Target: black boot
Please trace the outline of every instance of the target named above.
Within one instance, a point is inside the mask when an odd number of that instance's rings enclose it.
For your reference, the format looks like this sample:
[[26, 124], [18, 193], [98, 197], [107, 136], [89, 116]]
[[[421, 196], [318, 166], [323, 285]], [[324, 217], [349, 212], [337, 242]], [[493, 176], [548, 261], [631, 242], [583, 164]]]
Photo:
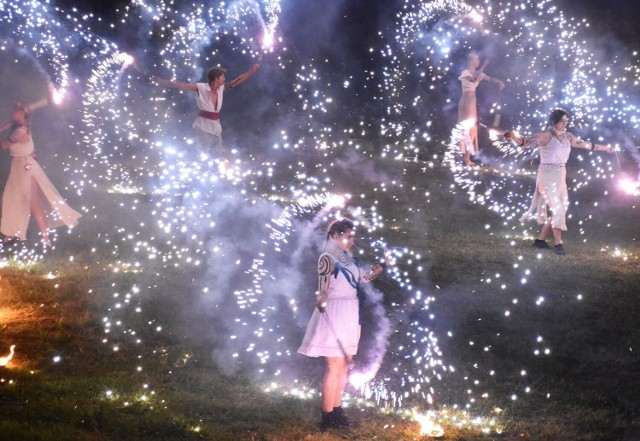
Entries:
[[322, 417], [320, 425], [320, 430], [324, 432], [325, 431], [336, 426], [334, 421], [335, 419], [334, 412], [328, 412], [322, 411]]
[[334, 414], [335, 427], [341, 428], [345, 428], [347, 429], [356, 427], [356, 423], [347, 417], [342, 407], [338, 406], [333, 408], [332, 414]]

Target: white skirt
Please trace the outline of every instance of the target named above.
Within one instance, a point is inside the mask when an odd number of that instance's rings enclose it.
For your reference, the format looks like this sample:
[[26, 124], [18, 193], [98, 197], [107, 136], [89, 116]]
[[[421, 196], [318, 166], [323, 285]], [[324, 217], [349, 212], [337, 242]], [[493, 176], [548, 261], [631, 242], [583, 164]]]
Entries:
[[40, 205], [45, 215], [47, 229], [65, 225], [70, 228], [76, 225], [81, 214], [71, 208], [60, 195], [39, 164], [32, 156], [12, 157], [10, 172], [2, 196], [2, 216], [0, 222], [1, 232], [8, 237], [15, 237], [26, 241], [27, 229], [31, 213], [32, 186], [36, 184], [39, 188]]
[[563, 231], [567, 231], [566, 222], [566, 215], [569, 204], [568, 192], [566, 184], [566, 168], [563, 166], [541, 164], [539, 168], [536, 180], [536, 190], [533, 196], [530, 208], [519, 220], [522, 222], [535, 217], [538, 224], [542, 225], [549, 222], [548, 208], [552, 211], [551, 223], [552, 227]]
[[316, 306], [313, 312], [304, 337], [298, 353], [312, 357], [343, 357], [347, 355], [353, 355], [357, 353], [361, 329], [359, 322], [359, 308], [357, 296], [345, 298], [329, 298], [325, 312], [321, 313]]

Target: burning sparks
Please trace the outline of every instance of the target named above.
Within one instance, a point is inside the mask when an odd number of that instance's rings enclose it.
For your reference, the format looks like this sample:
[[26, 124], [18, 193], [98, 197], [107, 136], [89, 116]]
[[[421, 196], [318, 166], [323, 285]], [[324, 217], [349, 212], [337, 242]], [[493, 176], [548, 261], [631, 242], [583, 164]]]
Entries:
[[628, 194], [634, 196], [640, 196], [640, 182], [636, 181], [633, 181], [629, 179], [622, 179], [619, 184], [620, 188]]
[[[415, 161], [426, 155], [424, 173], [443, 162], [450, 168], [456, 184], [450, 189], [493, 211], [504, 225], [512, 227], [527, 203], [535, 179], [530, 154], [504, 142], [500, 128], [489, 129], [495, 153], [486, 155], [488, 165], [474, 169], [460, 166], [459, 141], [477, 121], [467, 120], [452, 135], [438, 126], [443, 109], [452, 105], [442, 94], [468, 50], [487, 47], [503, 55], [502, 70], [510, 79], [503, 100], [512, 94], [507, 106], [494, 96], [494, 108], [525, 134], [539, 129], [551, 105], [568, 106], [575, 116], [573, 124], [588, 134], [606, 129], [621, 133], [610, 121], [621, 121], [631, 129], [638, 129], [638, 110], [627, 96], [619, 59], [603, 67], [581, 39], [588, 24], [567, 18], [548, 1], [525, 2], [514, 8], [507, 2], [488, 2], [476, 9], [461, 1], [406, 2], [393, 42], [380, 49], [384, 72], [367, 72], [366, 85], [379, 84], [388, 112], [377, 126], [364, 120], [344, 123], [339, 96], [360, 86], [358, 77], [330, 78], [330, 63], [291, 55], [278, 36], [279, 1], [239, 2], [192, 6], [180, 11], [162, 1], [123, 11], [118, 27], [139, 29], [153, 40], [157, 49], [136, 60], [113, 43], [90, 32], [93, 24], [73, 15], [55, 14], [47, 3], [0, 0], [2, 29], [11, 29], [12, 40], [2, 44], [32, 51], [32, 58], [49, 60], [44, 77], [52, 79], [51, 97], [60, 104], [72, 76], [81, 92], [82, 123], [70, 129], [81, 155], [64, 158], [70, 187], [79, 195], [102, 190], [115, 203], [105, 215], [93, 206], [86, 209], [99, 221], [106, 218], [108, 227], [91, 239], [97, 266], [113, 273], [112, 300], [103, 322], [105, 343], [116, 353], [129, 346], [139, 348], [143, 331], [167, 332], [154, 318], [140, 325], [143, 299], [156, 294], [169, 270], [199, 274], [193, 281], [204, 303], [216, 311], [223, 298], [234, 306], [220, 315], [220, 324], [230, 331], [219, 358], [254, 368], [269, 378], [280, 376], [293, 355], [304, 297], [301, 287], [314, 284], [299, 269], [314, 251], [311, 238], [331, 219], [346, 216], [356, 219], [361, 252], [382, 261], [387, 250], [394, 259], [386, 275], [403, 300], [384, 307], [380, 291], [368, 293], [377, 326], [370, 363], [351, 375], [349, 381], [370, 402], [397, 405], [431, 404], [440, 379], [457, 371], [445, 359], [432, 326], [434, 298], [422, 281], [425, 250], [389, 245], [385, 236], [405, 229], [402, 218], [387, 219], [380, 213], [378, 201], [415, 197], [414, 213], [430, 203], [431, 193], [408, 188], [392, 174], [376, 170], [354, 176], [352, 169], [370, 167], [367, 141], [372, 138], [386, 142], [381, 157]], [[228, 57], [256, 60], [266, 52], [277, 54], [269, 62], [291, 80], [292, 108], [260, 136], [257, 150], [245, 138], [223, 158], [199, 149], [181, 108], [188, 102], [186, 95], [158, 88], [144, 75], [127, 67], [146, 61], [149, 73], [166, 72], [170, 78], [200, 79], [204, 68]], [[618, 172], [609, 158], [597, 153], [581, 153], [573, 194], [595, 184], [607, 185]], [[513, 266], [514, 277], [492, 273], [478, 282], [504, 292], [526, 285], [533, 276], [527, 259], [519, 255]], [[460, 407], [467, 409], [489, 396], [481, 377], [495, 375], [488, 368], [473, 383]], [[437, 438], [444, 435], [433, 414], [414, 413], [424, 435]], [[301, 398], [318, 397], [316, 389], [283, 387], [287, 394]], [[502, 314], [509, 321], [526, 307], [523, 300], [512, 302]], [[340, 174], [366, 182], [361, 193], [350, 193], [349, 180], [337, 181]], [[550, 355], [552, 350], [539, 340], [532, 343], [534, 355]], [[568, 76], [555, 79], [546, 74], [549, 64], [557, 64]], [[638, 197], [640, 185], [631, 180], [619, 183], [625, 191]], [[70, 56], [89, 72], [85, 78], [68, 67]], [[137, 371], [166, 353], [143, 354]], [[143, 274], [154, 280], [144, 285], [131, 283], [131, 277]], [[530, 236], [529, 230], [516, 225], [518, 242]], [[144, 393], [128, 402], [152, 402], [153, 394]], [[483, 227], [487, 234], [496, 234], [498, 220]], [[442, 151], [424, 152], [426, 142], [436, 145]], [[488, 432], [493, 426], [467, 417]], [[30, 21], [29, 16], [41, 17], [44, 27]], [[541, 296], [531, 306], [545, 308]], [[478, 341], [477, 345], [491, 352], [491, 345]], [[626, 76], [638, 77], [638, 71], [626, 70]], [[625, 253], [607, 250], [619, 258]]]
[[11, 345], [9, 355], [1, 357], [0, 358], [0, 366], [7, 366], [13, 357], [15, 352], [14, 353], [15, 345]]
[[433, 415], [429, 414], [430, 413], [422, 414], [414, 409], [413, 414], [414, 419], [420, 424], [420, 434], [429, 436], [427, 437], [438, 438], [444, 436], [444, 429], [438, 424], [433, 421]]

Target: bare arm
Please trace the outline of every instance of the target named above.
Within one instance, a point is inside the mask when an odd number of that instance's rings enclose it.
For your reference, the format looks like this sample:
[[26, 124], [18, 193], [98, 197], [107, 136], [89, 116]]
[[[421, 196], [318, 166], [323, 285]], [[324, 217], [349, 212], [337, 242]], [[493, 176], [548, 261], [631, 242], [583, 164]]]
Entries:
[[197, 85], [194, 83], [175, 81], [170, 80], [161, 78], [156, 76], [151, 76], [150, 79], [161, 85], [169, 88], [173, 88], [182, 90], [197, 91]]
[[495, 84], [499, 87], [500, 90], [502, 90], [506, 87], [503, 81], [497, 78], [484, 74], [483, 73], [480, 77], [480, 81], [484, 80], [489, 81]]
[[21, 142], [21, 143], [29, 141], [30, 137], [26, 130], [22, 129], [22, 130], [18, 129], [11, 133], [12, 134], [0, 143], [0, 147], [5, 150], [10, 148], [14, 143]]
[[593, 151], [604, 151], [610, 153], [612, 152], [612, 148], [608, 145], [598, 144], [588, 141], [582, 140], [582, 139], [571, 134], [569, 134], [570, 143], [571, 147], [576, 148], [580, 148]]
[[255, 63], [250, 69], [239, 76], [230, 82], [225, 84], [225, 89], [228, 89], [233, 88], [244, 82], [251, 76], [259, 69], [260, 65], [259, 63]]
[[508, 140], [513, 142], [522, 147], [535, 149], [536, 148], [545, 146], [550, 142], [551, 138], [551, 133], [544, 131], [545, 132], [540, 132], [529, 138], [528, 138], [514, 131], [510, 132], [506, 132], [504, 136]]
[[9, 129], [13, 127], [13, 122], [9, 122], [1, 126], [0, 127], [0, 132], [2, 132]]
[[30, 103], [29, 106], [30, 110], [33, 111], [40, 108], [47, 106], [49, 103], [49, 99], [47, 98], [43, 98], [33, 103]]
[[333, 273], [334, 265], [332, 258], [327, 255], [322, 255], [318, 262], [318, 291], [316, 292], [317, 300], [317, 306], [320, 312], [324, 312], [328, 298], [328, 291], [330, 284], [331, 273]]

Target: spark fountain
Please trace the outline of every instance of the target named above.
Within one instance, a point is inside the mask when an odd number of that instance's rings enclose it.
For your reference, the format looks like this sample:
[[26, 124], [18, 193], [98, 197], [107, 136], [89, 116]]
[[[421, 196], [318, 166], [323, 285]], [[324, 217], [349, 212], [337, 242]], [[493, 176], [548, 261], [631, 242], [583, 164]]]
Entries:
[[[624, 86], [639, 74], [616, 57], [605, 67], [580, 41], [589, 23], [565, 17], [551, 2], [513, 4], [486, 2], [475, 7], [460, 1], [406, 2], [394, 40], [379, 51], [384, 62], [381, 92], [389, 110], [380, 127], [368, 125], [364, 118], [345, 122], [337, 98], [358, 79], [340, 77], [326, 61], [307, 58], [293, 50], [279, 33], [280, 2], [241, 1], [230, 4], [172, 6], [173, 2], [135, 0], [123, 11], [113, 27], [137, 30], [140, 47], [132, 50], [95, 34], [93, 20], [34, 1], [22, 7], [2, 1], [3, 45], [20, 49], [37, 48], [31, 54], [68, 99], [79, 96], [81, 121], [69, 129], [76, 146], [65, 158], [65, 176], [79, 197], [87, 197], [86, 210], [98, 227], [81, 233], [101, 266], [115, 274], [109, 290], [113, 301], [104, 315], [104, 343], [116, 352], [128, 347], [138, 353], [137, 373], [166, 356], [151, 343], [169, 332], [157, 317], [143, 317], [148, 299], [160, 294], [171, 274], [187, 274], [199, 303], [184, 314], [198, 312], [219, 325], [204, 329], [222, 368], [232, 372], [241, 368], [258, 373], [272, 391], [280, 388], [297, 397], [313, 396], [289, 369], [312, 303], [309, 295], [316, 281], [309, 273], [322, 246], [320, 229], [332, 219], [347, 216], [356, 220], [360, 254], [381, 258], [387, 248], [395, 258], [384, 291], [369, 288], [366, 313], [377, 324], [363, 344], [365, 355], [350, 377], [356, 395], [382, 407], [440, 408], [441, 412], [428, 414], [431, 436], [441, 436], [435, 421], [447, 419], [449, 410], [459, 412], [455, 424], [474, 424], [491, 433], [495, 421], [472, 416], [475, 404], [489, 400], [488, 384], [496, 378], [491, 367], [479, 362], [475, 373], [461, 373], [446, 360], [433, 327], [435, 298], [422, 265], [426, 252], [392, 244], [392, 231], [404, 225], [380, 208], [408, 195], [427, 205], [430, 197], [404, 185], [401, 172], [379, 170], [370, 159], [373, 155], [401, 160], [424, 155], [421, 145], [436, 138], [439, 151], [430, 152], [425, 171], [442, 161], [451, 169], [455, 182], [473, 202], [489, 207], [518, 237], [530, 234], [512, 223], [524, 206], [535, 174], [525, 166], [531, 158], [494, 135], [491, 147], [496, 165], [475, 171], [459, 166], [458, 138], [434, 124], [442, 111], [454, 107], [446, 90], [462, 53], [480, 48], [499, 60], [510, 82], [493, 113], [525, 134], [538, 129], [550, 103], [574, 108], [574, 126], [622, 140], [624, 128], [637, 129], [637, 111]], [[275, 105], [260, 103], [251, 108], [261, 115], [237, 117], [244, 125], [268, 117], [258, 137], [244, 131], [241, 140], [230, 143], [226, 161], [196, 147], [189, 124], [194, 105], [186, 94], [155, 87], [146, 75], [131, 68], [134, 63], [170, 78], [199, 82], [205, 68], [223, 59], [242, 64], [260, 59], [272, 78], [286, 78], [286, 88]], [[513, 282], [498, 273], [479, 282], [514, 296], [503, 312], [505, 319], [525, 312], [515, 293], [532, 276], [526, 256], [514, 261]], [[607, 183], [615, 177], [615, 167], [607, 158], [591, 153], [576, 158], [581, 167], [572, 188], [576, 196], [597, 181]], [[468, 386], [458, 404], [438, 403], [437, 383], [449, 376]], [[531, 352], [541, 357], [552, 354], [542, 335], [531, 337]], [[380, 153], [365, 143], [378, 130], [389, 143]], [[517, 386], [508, 399], [515, 400], [532, 390], [527, 384]], [[33, 29], [47, 29], [51, 38], [36, 38]], [[591, 213], [587, 209], [580, 221], [582, 233]], [[416, 96], [408, 83], [425, 85]], [[57, 42], [68, 39], [75, 44], [64, 48]], [[539, 295], [534, 306], [543, 307], [544, 297]], [[619, 148], [635, 149], [631, 140]]]

